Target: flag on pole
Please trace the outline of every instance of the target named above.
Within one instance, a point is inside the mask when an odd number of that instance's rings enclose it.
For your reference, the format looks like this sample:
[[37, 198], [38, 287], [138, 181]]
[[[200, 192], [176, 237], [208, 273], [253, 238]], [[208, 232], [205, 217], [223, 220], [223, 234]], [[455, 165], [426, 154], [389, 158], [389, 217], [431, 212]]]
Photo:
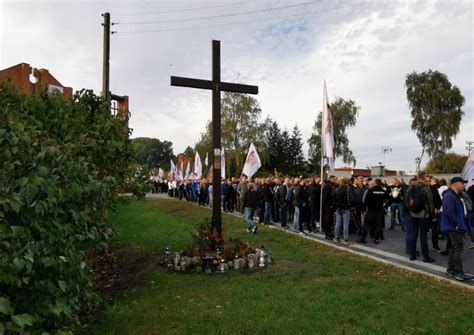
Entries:
[[332, 118], [330, 106], [327, 91], [326, 85], [326, 81], [324, 79], [323, 98], [323, 103], [322, 126], [322, 144], [324, 151], [324, 156], [327, 157], [330, 171], [334, 171], [334, 131]]
[[177, 170], [176, 165], [172, 162], [174, 161], [170, 160], [170, 173], [172, 180], [173, 180], [177, 178]]
[[206, 152], [205, 162], [206, 168], [208, 165], [208, 152]]
[[185, 179], [189, 179], [190, 177], [190, 170], [191, 162], [189, 160], [185, 160], [187, 161], [186, 173], [185, 174]]
[[261, 163], [260, 158], [256, 149], [253, 143], [251, 143], [246, 159], [242, 173], [243, 174], [247, 176], [249, 178], [251, 178], [261, 166]]
[[468, 158], [462, 171], [461, 177], [468, 182], [466, 186], [466, 191], [470, 186], [474, 185], [474, 151], [473, 151]]
[[194, 175], [196, 179], [201, 179], [202, 175], [202, 164], [200, 156], [198, 152], [196, 150], [194, 165]]
[[226, 179], [226, 173], [225, 156], [225, 150], [226, 149], [222, 148], [221, 153], [221, 177], [222, 179]]

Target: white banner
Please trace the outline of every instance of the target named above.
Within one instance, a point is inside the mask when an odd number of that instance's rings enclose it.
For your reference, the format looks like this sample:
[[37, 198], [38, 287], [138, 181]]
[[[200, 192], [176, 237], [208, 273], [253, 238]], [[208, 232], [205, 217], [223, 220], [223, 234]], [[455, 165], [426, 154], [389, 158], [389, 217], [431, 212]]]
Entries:
[[323, 103], [322, 126], [322, 143], [324, 150], [324, 156], [327, 157], [330, 171], [333, 172], [334, 170], [334, 131], [330, 105], [328, 97], [326, 85], [326, 81], [324, 79], [323, 98]]
[[189, 179], [191, 177], [190, 174], [191, 171], [190, 170], [191, 162], [188, 160], [186, 160], [187, 164], [185, 175], [185, 179]]
[[466, 162], [461, 175], [464, 180], [468, 181], [468, 182], [466, 186], [466, 190], [472, 185], [474, 185], [474, 151], [473, 151], [468, 158]]
[[196, 150], [194, 165], [194, 175], [196, 179], [201, 179], [202, 175], [202, 164], [200, 156], [198, 152]]
[[159, 168], [159, 170], [158, 177], [162, 179], [163, 179], [164, 174], [164, 170], [161, 168]]
[[242, 173], [243, 174], [250, 178], [251, 177], [256, 173], [261, 166], [261, 163], [260, 158], [256, 149], [253, 143], [251, 143], [247, 156]]
[[177, 177], [177, 170], [176, 165], [172, 162], [174, 161], [170, 160], [170, 173], [172, 180], [175, 180]]

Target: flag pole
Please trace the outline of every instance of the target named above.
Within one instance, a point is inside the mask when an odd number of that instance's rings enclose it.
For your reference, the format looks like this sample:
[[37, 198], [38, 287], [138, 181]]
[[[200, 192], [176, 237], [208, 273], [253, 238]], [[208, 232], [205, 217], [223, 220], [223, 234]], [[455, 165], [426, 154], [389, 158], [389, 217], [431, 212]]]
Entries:
[[[320, 225], [319, 232], [322, 233], [323, 231], [323, 194], [324, 172], [323, 164], [324, 160], [324, 110], [325, 96], [324, 87], [323, 89], [323, 106], [321, 122], [321, 156], [320, 165], [321, 177], [320, 198], [320, 219], [319, 221]], [[325, 79], [324, 81], [324, 86], [325, 84]]]

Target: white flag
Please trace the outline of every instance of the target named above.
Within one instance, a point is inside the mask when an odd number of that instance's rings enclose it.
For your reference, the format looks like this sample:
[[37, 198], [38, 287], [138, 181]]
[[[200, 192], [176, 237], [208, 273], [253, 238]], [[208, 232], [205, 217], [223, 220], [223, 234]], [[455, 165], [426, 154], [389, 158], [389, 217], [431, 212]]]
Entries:
[[164, 170], [161, 168], [159, 168], [159, 170], [158, 177], [162, 179], [164, 175]]
[[170, 161], [170, 172], [172, 180], [175, 180], [177, 177], [177, 169], [175, 165], [171, 159]]
[[206, 152], [205, 162], [206, 168], [208, 165], [208, 152]]
[[261, 166], [261, 163], [260, 158], [256, 149], [253, 143], [251, 143], [246, 159], [242, 173], [243, 174], [247, 176], [248, 178], [252, 177]]
[[185, 179], [189, 179], [190, 177], [190, 170], [191, 162], [189, 160], [185, 160], [187, 161], [186, 173], [185, 174]]
[[468, 158], [466, 162], [462, 172], [461, 177], [468, 182], [466, 186], [466, 190], [472, 185], [474, 185], [474, 151], [473, 151]]
[[196, 179], [201, 179], [202, 175], [202, 164], [200, 156], [198, 152], [196, 150], [194, 165], [194, 175]]
[[222, 148], [221, 153], [221, 177], [222, 179], [226, 179], [226, 173], [225, 156], [225, 152], [224, 148]]
[[326, 85], [326, 81], [324, 81], [323, 98], [323, 103], [322, 126], [322, 143], [324, 151], [324, 156], [327, 157], [330, 171], [333, 172], [334, 170], [334, 131], [332, 118], [328, 96], [327, 91]]
[[184, 179], [183, 178], [183, 174], [184, 170], [183, 162], [179, 163], [178, 164], [177, 179], [180, 180]]

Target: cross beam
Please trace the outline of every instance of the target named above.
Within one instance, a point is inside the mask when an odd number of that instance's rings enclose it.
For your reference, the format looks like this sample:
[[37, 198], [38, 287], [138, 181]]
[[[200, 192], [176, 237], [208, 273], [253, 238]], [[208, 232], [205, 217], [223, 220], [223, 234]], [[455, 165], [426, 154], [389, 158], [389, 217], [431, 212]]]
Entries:
[[171, 76], [171, 86], [177, 86], [194, 88], [212, 90], [212, 97], [213, 149], [212, 153], [213, 157], [213, 206], [212, 227], [216, 230], [220, 237], [222, 237], [221, 196], [221, 97], [220, 92], [223, 91], [239, 93], [258, 94], [258, 86], [253, 86], [233, 83], [221, 82], [220, 41], [212, 40], [212, 80], [205, 80]]

